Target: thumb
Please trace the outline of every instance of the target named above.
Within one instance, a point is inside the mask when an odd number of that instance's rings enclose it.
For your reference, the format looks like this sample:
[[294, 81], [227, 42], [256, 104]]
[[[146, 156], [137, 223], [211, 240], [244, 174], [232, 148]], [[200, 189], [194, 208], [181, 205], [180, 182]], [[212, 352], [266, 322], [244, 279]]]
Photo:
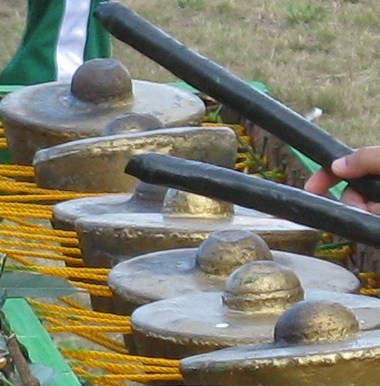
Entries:
[[333, 162], [331, 166], [331, 170], [336, 176], [344, 178], [358, 178], [369, 174], [380, 175], [380, 146], [376, 146], [372, 147], [367, 147], [361, 148], [346, 156], [338, 159]]

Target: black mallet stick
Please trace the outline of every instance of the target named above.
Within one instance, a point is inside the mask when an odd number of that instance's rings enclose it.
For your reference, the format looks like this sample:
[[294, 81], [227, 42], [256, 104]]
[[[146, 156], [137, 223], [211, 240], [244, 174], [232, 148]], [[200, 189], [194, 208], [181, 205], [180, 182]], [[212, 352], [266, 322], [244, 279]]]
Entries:
[[[243, 117], [252, 121], [328, 169], [334, 160], [352, 152], [351, 148], [334, 138], [325, 131], [271, 97], [252, 88], [244, 82], [218, 65], [188, 48], [140, 16], [118, 2], [102, 3], [95, 12], [95, 16], [112, 35], [136, 49], [194, 87], [234, 110]], [[380, 201], [380, 179], [373, 176], [365, 177], [349, 181], [351, 186], [368, 199], [374, 201]]]
[[335, 201], [312, 194], [296, 188], [253, 177], [236, 171], [196, 161], [191, 161], [175, 157], [152, 153], [147, 153], [132, 157], [127, 164], [126, 173], [134, 176], [147, 183], [157, 184], [191, 192], [213, 198], [232, 202], [238, 205], [254, 209], [301, 224], [337, 234], [354, 241], [380, 248], [380, 216], [375, 216], [363, 211], [351, 208]]

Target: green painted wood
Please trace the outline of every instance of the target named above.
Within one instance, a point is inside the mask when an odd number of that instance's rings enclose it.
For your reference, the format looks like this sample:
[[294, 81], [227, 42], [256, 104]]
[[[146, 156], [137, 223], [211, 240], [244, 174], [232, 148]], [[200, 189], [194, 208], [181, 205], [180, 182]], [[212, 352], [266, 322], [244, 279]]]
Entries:
[[[289, 146], [288, 148], [292, 156], [296, 157], [304, 168], [305, 169], [310, 172], [313, 173], [317, 172], [321, 167], [322, 166], [318, 164], [297, 150]], [[339, 200], [343, 192], [347, 186], [347, 182], [343, 181], [342, 181], [330, 188], [329, 191], [332, 197], [338, 200]]]
[[0, 96], [3, 95], [5, 95], [11, 92], [13, 92], [20, 89], [25, 86], [11, 85], [0, 85]]
[[27, 302], [23, 299], [7, 299], [3, 308], [3, 310], [12, 332], [16, 335], [19, 342], [26, 347], [31, 363], [41, 364], [52, 368], [58, 377], [53, 381], [52, 386], [80, 386], [81, 384], [54, 344], [49, 335], [43, 327]]

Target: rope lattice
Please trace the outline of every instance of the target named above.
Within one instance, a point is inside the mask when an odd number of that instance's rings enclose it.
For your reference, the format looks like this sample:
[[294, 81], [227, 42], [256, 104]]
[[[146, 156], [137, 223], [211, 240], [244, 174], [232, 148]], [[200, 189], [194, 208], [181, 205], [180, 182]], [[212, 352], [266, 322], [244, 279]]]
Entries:
[[[0, 251], [18, 264], [7, 264], [7, 269], [24, 270], [66, 278], [73, 285], [84, 290], [87, 294], [102, 297], [110, 297], [112, 293], [106, 284], [109, 269], [84, 268], [76, 232], [51, 229], [50, 224], [52, 217], [52, 203], [70, 199], [92, 196], [95, 194], [88, 194], [39, 188], [34, 182], [17, 181], [21, 178], [34, 178], [34, 167], [19, 165], [0, 165], [0, 217], [4, 218], [0, 226]], [[91, 311], [69, 298], [62, 298], [58, 300], [65, 305], [48, 304], [28, 299], [35, 312], [46, 325], [47, 331], [53, 334], [68, 333], [85, 339], [109, 351], [101, 351], [101, 358], [94, 352], [85, 349], [78, 351], [62, 350], [63, 355], [70, 361], [73, 369], [81, 379], [89, 381], [95, 385], [123, 385], [125, 380], [129, 380], [143, 383], [159, 380], [168, 381], [182, 379], [177, 361], [158, 360], [127, 355], [126, 345], [115, 336], [131, 334], [131, 323], [129, 317]], [[52, 262], [67, 263], [71, 267], [57, 266], [46, 266], [47, 259]], [[6, 140], [0, 137], [0, 148], [6, 148]], [[0, 136], [4, 132], [0, 128]], [[113, 357], [109, 354], [122, 356]], [[92, 374], [95, 369], [96, 375]], [[106, 356], [107, 362], [103, 360]]]
[[[90, 295], [109, 298], [112, 294], [106, 283], [109, 269], [88, 268], [84, 266], [76, 233], [72, 231], [56, 230], [49, 227], [52, 216], [52, 204], [60, 201], [94, 195], [80, 193], [39, 188], [35, 183], [16, 180], [34, 177], [34, 167], [18, 165], [0, 165], [0, 215], [4, 220], [0, 225], [0, 253], [4, 253], [16, 263], [12, 265], [7, 265], [7, 269], [32, 271], [64, 278]], [[107, 351], [61, 349], [74, 371], [82, 380], [90, 382], [95, 385], [120, 386], [127, 380], [143, 383], [155, 381], [182, 381], [182, 376], [179, 369], [179, 361], [128, 355], [127, 348], [115, 335], [131, 334], [131, 317], [102, 313], [93, 311], [69, 298], [59, 298], [61, 305], [42, 303], [32, 299], [28, 300], [38, 316], [45, 322], [49, 333], [70, 333], [103, 347]], [[264, 150], [259, 155], [255, 150], [253, 141], [240, 125], [228, 125], [236, 132], [239, 139], [239, 149], [236, 169], [284, 183], [287, 177], [283, 169], [279, 168], [270, 170], [267, 156]], [[317, 256], [342, 261], [352, 252], [353, 247], [351, 243], [334, 244], [327, 234], [323, 236]], [[361, 274], [363, 285], [362, 293], [373, 295], [380, 295], [377, 276], [373, 274]], [[46, 266], [46, 260], [57, 263], [67, 263], [71, 267]], [[6, 148], [6, 140], [0, 137], [0, 148]], [[221, 124], [208, 123], [209, 126]], [[4, 134], [0, 127], [0, 135]]]
[[[112, 384], [114, 384], [110, 382], [121, 381], [126, 373], [130, 374], [128, 379], [132, 381], [145, 382], [154, 381], [183, 381], [182, 376], [179, 371], [179, 361], [156, 358], [149, 358], [122, 354], [106, 353], [102, 351], [88, 351], [85, 353], [80, 351], [63, 349], [62, 352], [77, 371], [86, 379], [96, 384], [103, 385], [108, 383], [102, 383], [104, 379], [102, 376], [95, 376], [89, 373], [81, 367], [75, 367], [81, 365], [84, 361], [92, 367], [108, 371], [112, 375], [108, 375], [106, 379]], [[143, 370], [145, 374], [141, 376]]]

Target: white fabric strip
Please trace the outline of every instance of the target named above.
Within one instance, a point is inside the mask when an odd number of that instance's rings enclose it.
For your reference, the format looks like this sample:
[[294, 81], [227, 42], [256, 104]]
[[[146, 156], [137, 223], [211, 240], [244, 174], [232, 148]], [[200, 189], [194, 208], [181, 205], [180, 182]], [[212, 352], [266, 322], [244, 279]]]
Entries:
[[56, 54], [57, 80], [64, 82], [70, 82], [73, 74], [76, 70], [83, 62], [84, 53], [87, 35], [87, 28], [90, 10], [91, 8], [91, 0], [65, 0], [65, 6], [57, 41]]

